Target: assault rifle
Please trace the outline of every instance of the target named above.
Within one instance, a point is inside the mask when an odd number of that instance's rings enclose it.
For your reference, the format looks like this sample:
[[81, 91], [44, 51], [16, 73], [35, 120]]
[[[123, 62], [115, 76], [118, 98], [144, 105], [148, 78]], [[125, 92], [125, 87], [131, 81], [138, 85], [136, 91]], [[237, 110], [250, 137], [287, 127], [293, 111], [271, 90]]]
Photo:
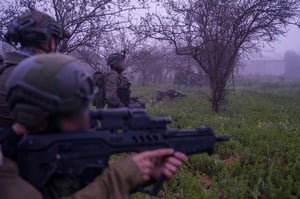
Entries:
[[[78, 176], [86, 184], [92, 181], [107, 166], [110, 155], [127, 152], [139, 152], [162, 148], [172, 148], [176, 151], [182, 152], [188, 155], [199, 153], [213, 153], [215, 142], [228, 140], [228, 136], [216, 136], [212, 128], [208, 126], [204, 126], [194, 129], [168, 129], [167, 125], [170, 121], [170, 117], [152, 117], [147, 115], [143, 109], [124, 109], [99, 110], [91, 113], [91, 118], [101, 120], [101, 126], [93, 130], [89, 130], [71, 133], [29, 134], [24, 137], [20, 142], [18, 146], [18, 164], [22, 177], [37, 188], [41, 188], [45, 186], [51, 176], [55, 175]], [[163, 177], [153, 186], [153, 190], [144, 192], [153, 195], [157, 194], [164, 178]]]

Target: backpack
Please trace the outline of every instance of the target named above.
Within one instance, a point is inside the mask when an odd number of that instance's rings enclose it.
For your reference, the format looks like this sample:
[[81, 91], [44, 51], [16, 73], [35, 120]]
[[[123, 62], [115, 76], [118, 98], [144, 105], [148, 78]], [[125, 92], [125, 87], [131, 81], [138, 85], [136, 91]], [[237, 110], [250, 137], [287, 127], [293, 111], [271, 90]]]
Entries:
[[94, 84], [98, 90], [94, 97], [92, 101], [92, 103], [97, 109], [102, 108], [104, 108], [105, 104], [105, 92], [106, 74], [98, 71], [93, 74], [93, 80]]

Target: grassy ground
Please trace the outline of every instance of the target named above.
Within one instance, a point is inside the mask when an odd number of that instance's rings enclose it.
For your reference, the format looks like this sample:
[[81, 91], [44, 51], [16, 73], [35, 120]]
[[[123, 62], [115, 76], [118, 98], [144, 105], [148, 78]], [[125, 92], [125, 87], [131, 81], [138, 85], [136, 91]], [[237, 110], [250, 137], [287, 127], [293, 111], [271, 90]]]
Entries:
[[[256, 198], [265, 199], [270, 198], [279, 199], [300, 199], [300, 193], [300, 85], [284, 85], [275, 83], [271, 84], [266, 83], [240, 82], [235, 91], [230, 93], [226, 110], [218, 114], [212, 113], [208, 101], [201, 93], [198, 88], [178, 89], [189, 96], [188, 97], [164, 102], [158, 104], [148, 105], [147, 110], [151, 115], [170, 115], [173, 119], [173, 123], [169, 127], [194, 128], [203, 124], [211, 125], [218, 134], [226, 134], [231, 136], [231, 141], [220, 144], [216, 147], [216, 154], [211, 156], [204, 154], [191, 156], [189, 161], [180, 171], [175, 178], [164, 185], [163, 189], [160, 193], [159, 198], [170, 199], [215, 199], [220, 198], [229, 199]], [[142, 95], [149, 99], [154, 96], [157, 89], [171, 88], [166, 86], [160, 88], [153, 86], [144, 88], [136, 86], [132, 92], [137, 95]], [[134, 199], [151, 198], [142, 194], [136, 194], [131, 197]]]

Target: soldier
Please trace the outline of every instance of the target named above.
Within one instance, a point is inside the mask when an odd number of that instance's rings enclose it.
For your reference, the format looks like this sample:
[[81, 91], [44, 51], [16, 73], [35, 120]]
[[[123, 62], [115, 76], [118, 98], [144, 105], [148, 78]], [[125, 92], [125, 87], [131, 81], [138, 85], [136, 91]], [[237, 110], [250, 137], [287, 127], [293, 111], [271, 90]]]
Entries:
[[173, 89], [168, 89], [170, 90], [164, 91], [158, 90], [156, 94], [156, 101], [159, 102], [165, 99], [166, 98], [170, 99], [171, 100], [172, 100], [179, 97], [186, 97], [186, 95], [179, 92]]
[[[125, 68], [125, 54], [115, 53], [114, 53], [108, 56], [107, 63], [110, 67], [110, 72], [106, 75], [105, 80], [105, 86], [104, 93], [105, 99], [103, 99], [108, 106], [108, 108], [132, 107], [145, 108], [145, 103], [141, 101], [139, 97], [131, 97], [131, 92], [130, 88], [131, 84], [127, 78], [122, 74]], [[100, 82], [96, 80], [95, 80], [95, 82]], [[102, 103], [100, 102], [100, 104], [104, 104]]]
[[[129, 198], [129, 194], [139, 185], [149, 182], [150, 179], [157, 179], [162, 173], [170, 179], [179, 167], [188, 158], [183, 154], [170, 149], [154, 150], [136, 154], [125, 159], [110, 165], [106, 170], [91, 183], [84, 188], [80, 187], [79, 178], [73, 177], [53, 176], [44, 188], [40, 192], [33, 187], [19, 176], [16, 161], [16, 148], [18, 141], [24, 135], [30, 132], [41, 133], [45, 132], [76, 131], [89, 128], [89, 114], [88, 107], [94, 92], [92, 80], [84, 70], [85, 66], [75, 59], [69, 56], [58, 54], [45, 54], [31, 57], [21, 62], [14, 70], [8, 80], [7, 89], [7, 100], [15, 122], [11, 128], [4, 129], [0, 137], [0, 142], [4, 156], [4, 160], [3, 164], [0, 168], [0, 187], [1, 199], [29, 199], [51, 198], [88, 199]], [[160, 162], [159, 166], [154, 162]]]
[[[108, 108], [132, 107], [141, 108], [145, 108], [145, 104], [137, 97], [130, 97], [131, 92], [130, 88], [131, 84], [127, 78], [122, 74], [125, 69], [125, 54], [118, 53], [114, 53], [110, 55], [107, 60], [107, 63], [110, 67], [110, 72], [106, 75], [105, 80], [105, 87], [103, 95], [105, 96], [104, 102], [97, 102], [93, 104], [102, 104], [106, 103], [108, 106]], [[93, 81], [96, 82], [101, 82], [101, 78], [99, 78]], [[103, 105], [101, 108], [105, 106]]]
[[114, 53], [108, 56], [107, 63], [110, 67], [111, 71], [107, 74], [105, 86], [105, 100], [109, 108], [114, 108], [125, 107], [129, 106], [130, 102], [130, 95], [131, 93], [130, 88], [131, 84], [128, 79], [124, 76], [122, 74], [125, 68], [125, 55], [123, 54], [118, 53]]
[[47, 53], [56, 51], [57, 43], [61, 40], [66, 36], [64, 32], [58, 23], [52, 18], [46, 14], [38, 11], [30, 11], [25, 13], [18, 17], [10, 23], [7, 27], [7, 32], [5, 36], [7, 42], [16, 46], [19, 45], [22, 47], [17, 51], [5, 54], [2, 66], [0, 69], [0, 127], [8, 126], [12, 124], [12, 120], [10, 115], [8, 109], [7, 105], [5, 101], [5, 86], [7, 79], [14, 68], [20, 61], [24, 59], [33, 55], [38, 54]]

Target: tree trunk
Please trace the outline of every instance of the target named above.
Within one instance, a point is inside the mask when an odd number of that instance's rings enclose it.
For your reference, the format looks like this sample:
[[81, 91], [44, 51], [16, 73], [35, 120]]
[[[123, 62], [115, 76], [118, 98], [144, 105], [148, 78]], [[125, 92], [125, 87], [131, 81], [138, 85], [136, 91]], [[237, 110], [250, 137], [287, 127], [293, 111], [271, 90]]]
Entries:
[[143, 75], [142, 82], [142, 86], [145, 87], [146, 79], [146, 75]]
[[221, 105], [222, 105], [225, 99], [225, 88], [226, 84], [225, 83], [223, 83], [227, 81], [223, 79], [222, 80], [218, 79], [214, 80], [211, 80], [211, 103], [212, 111], [219, 113]]

